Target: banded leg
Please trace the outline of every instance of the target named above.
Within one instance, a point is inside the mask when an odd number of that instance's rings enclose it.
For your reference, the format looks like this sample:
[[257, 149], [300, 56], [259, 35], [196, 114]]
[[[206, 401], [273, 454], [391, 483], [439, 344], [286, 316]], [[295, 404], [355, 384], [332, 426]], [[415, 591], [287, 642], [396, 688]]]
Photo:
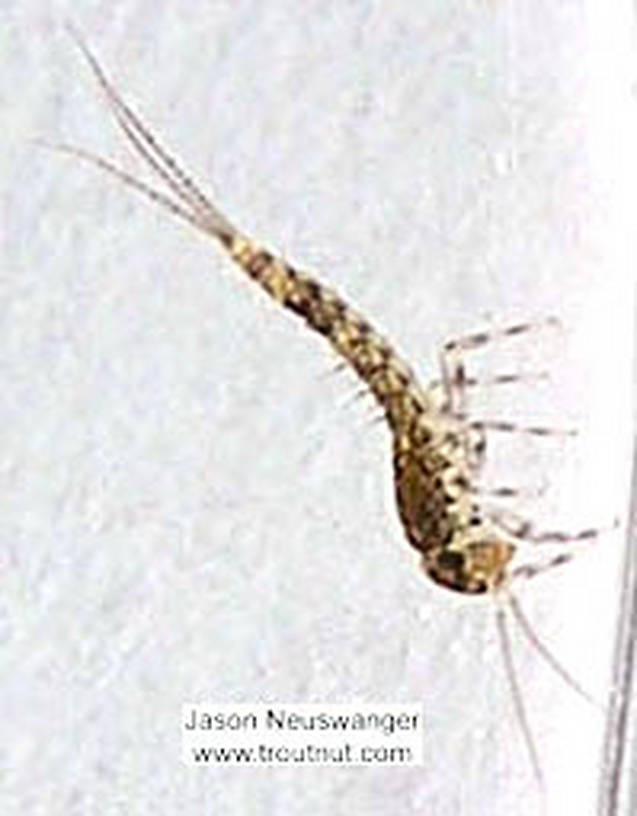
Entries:
[[[533, 544], [575, 544], [596, 539], [605, 531], [601, 528], [586, 528], [580, 531], [573, 533], [561, 531], [538, 531], [530, 520], [520, 517], [513, 513], [498, 511], [489, 514], [492, 521], [510, 535], [520, 540], [529, 542]], [[614, 524], [612, 530], [618, 525]]]
[[543, 426], [523, 426], [508, 421], [494, 420], [470, 420], [465, 416], [461, 416], [460, 419], [465, 419], [470, 428], [485, 432], [486, 430], [508, 433], [519, 433], [546, 437], [550, 436], [563, 437], [572, 437], [577, 435], [577, 431], [573, 429], [562, 429]]
[[530, 579], [567, 563], [571, 561], [573, 557], [573, 553], [560, 553], [560, 554], [541, 564], [531, 564], [521, 565], [513, 569], [511, 575], [512, 580], [519, 578]]
[[[464, 413], [465, 390], [470, 385], [477, 385], [480, 381], [467, 376], [465, 367], [462, 357], [463, 353], [478, 349], [490, 342], [513, 337], [549, 326], [556, 327], [560, 325], [556, 318], [551, 317], [541, 321], [515, 324], [499, 329], [488, 331], [477, 332], [449, 340], [444, 346], [441, 355], [441, 367], [443, 383], [447, 397], [447, 406], [450, 413]], [[511, 374], [493, 378], [490, 384], [502, 384], [515, 382], [523, 378], [519, 375]]]
[[476, 495], [481, 497], [501, 499], [501, 498], [532, 499], [539, 499], [546, 491], [546, 484], [539, 487], [516, 487], [504, 486], [488, 488], [480, 485], [472, 486], [472, 492]]
[[513, 324], [499, 329], [477, 332], [451, 339], [445, 344], [443, 354], [458, 351], [468, 351], [477, 349], [493, 341], [505, 339], [547, 327], [557, 328], [561, 325], [558, 319], [553, 316], [539, 321]]

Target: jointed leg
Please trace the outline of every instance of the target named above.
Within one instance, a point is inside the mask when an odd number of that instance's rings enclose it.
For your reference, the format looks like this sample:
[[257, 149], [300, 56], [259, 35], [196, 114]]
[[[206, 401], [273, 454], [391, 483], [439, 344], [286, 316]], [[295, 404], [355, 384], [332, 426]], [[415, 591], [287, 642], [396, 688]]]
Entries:
[[[442, 384], [446, 397], [445, 409], [456, 416], [460, 417], [466, 414], [465, 397], [466, 389], [471, 386], [482, 385], [508, 384], [527, 378], [528, 375], [506, 374], [482, 380], [467, 375], [465, 365], [462, 358], [464, 353], [478, 349], [492, 341], [512, 337], [547, 326], [555, 326], [560, 325], [555, 318], [549, 318], [542, 321], [514, 324], [504, 328], [489, 331], [477, 332], [447, 341], [444, 346], [441, 355]], [[547, 375], [542, 372], [536, 376], [543, 378]]]
[[537, 330], [547, 326], [554, 327], [560, 327], [559, 321], [555, 317], [550, 317], [540, 321], [514, 324], [500, 329], [496, 329], [488, 331], [477, 332], [447, 341], [444, 347], [443, 355], [451, 353], [478, 349], [490, 342], [515, 336], [531, 331]]
[[535, 544], [572, 544], [596, 539], [604, 531], [599, 528], [587, 528], [575, 533], [571, 533], [560, 531], [537, 531], [531, 521], [520, 517], [513, 513], [498, 511], [489, 514], [491, 519], [508, 534], [518, 539]]
[[[492, 420], [472, 420], [467, 422], [470, 428], [482, 431], [488, 430], [509, 433], [520, 433], [541, 436], [546, 436], [571, 437], [577, 435], [577, 431], [570, 429], [565, 429], [553, 428], [542, 426], [522, 426], [508, 421]], [[459, 417], [463, 420], [467, 417]]]

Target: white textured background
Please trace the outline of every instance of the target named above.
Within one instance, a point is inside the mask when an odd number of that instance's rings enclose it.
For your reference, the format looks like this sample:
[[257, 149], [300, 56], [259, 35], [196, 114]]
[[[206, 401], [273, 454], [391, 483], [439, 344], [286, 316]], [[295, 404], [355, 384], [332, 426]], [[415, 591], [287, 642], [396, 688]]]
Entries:
[[[348, 375], [329, 376], [333, 359], [324, 344], [246, 283], [213, 246], [88, 168], [32, 146], [30, 137], [60, 138], [114, 157], [125, 156], [82, 61], [61, 26], [68, 16], [81, 28], [123, 91], [216, 196], [235, 222], [337, 287], [392, 338], [425, 379], [435, 375], [436, 352], [443, 340], [485, 324], [557, 314], [565, 324], [564, 334], [537, 333], [516, 345], [520, 369], [552, 367], [554, 384], [487, 393], [491, 415], [582, 429], [576, 442], [495, 444], [502, 482], [548, 486], [531, 510], [550, 527], [604, 526], [624, 510], [630, 450], [630, 363], [636, 200], [631, 54], [632, 4], [618, 1], [611, 12], [596, 2], [296, 0], [53, 2], [3, 0], [0, 54], [2, 238], [0, 342], [0, 541], [2, 556], [1, 812], [10, 816], [96, 814], [407, 814], [521, 816], [539, 813], [538, 796], [515, 722], [488, 601], [457, 598], [421, 578], [395, 516], [386, 429], [369, 423], [369, 404], [349, 400], [357, 386]], [[425, 701], [427, 766], [420, 768], [193, 769], [179, 765], [178, 725], [183, 700]], [[605, 536], [588, 556], [518, 590], [541, 636], [582, 682], [603, 699], [607, 686], [614, 594], [615, 536]], [[516, 636], [516, 660], [548, 783], [550, 813], [592, 814], [601, 717], [562, 684]]]

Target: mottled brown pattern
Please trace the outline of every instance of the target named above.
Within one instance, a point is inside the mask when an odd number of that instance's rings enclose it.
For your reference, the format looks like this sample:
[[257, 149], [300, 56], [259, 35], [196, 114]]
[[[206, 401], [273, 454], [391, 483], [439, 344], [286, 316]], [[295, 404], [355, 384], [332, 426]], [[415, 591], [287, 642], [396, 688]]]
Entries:
[[325, 337], [336, 351], [354, 370], [368, 387], [384, 411], [390, 426], [398, 432], [421, 418], [429, 409], [428, 402], [411, 371], [379, 333], [372, 329], [368, 322], [333, 291], [306, 274], [299, 272], [237, 233], [228, 247], [232, 258], [279, 303], [302, 317], [310, 327]]
[[[597, 530], [589, 529], [572, 536], [559, 532], [537, 534], [528, 521], [518, 520], [514, 529], [494, 515], [487, 516], [478, 504], [474, 483], [484, 459], [486, 429], [501, 431], [521, 430], [509, 422], [469, 422], [464, 412], [463, 390], [473, 381], [466, 373], [460, 354], [484, 345], [494, 335], [480, 332], [450, 341], [442, 349], [442, 376], [424, 389], [390, 344], [342, 298], [313, 277], [298, 271], [241, 234], [191, 179], [119, 95], [82, 39], [71, 31], [94, 74], [118, 127], [139, 157], [165, 187], [158, 190], [102, 158], [78, 148], [59, 144], [53, 148], [80, 158], [117, 178], [205, 234], [219, 241], [242, 270], [283, 307], [300, 316], [310, 328], [325, 337], [335, 352], [356, 372], [382, 408], [392, 437], [396, 497], [399, 514], [408, 542], [420, 554], [423, 571], [439, 585], [464, 594], [492, 593], [505, 601], [526, 638], [549, 665], [580, 695], [591, 699], [538, 640], [508, 587], [510, 577], [530, 577], [567, 561], [568, 554], [560, 553], [541, 565], [511, 566], [517, 541], [525, 538], [536, 542], [586, 541], [597, 536]], [[515, 675], [503, 604], [497, 606], [498, 632], [516, 711], [536, 780], [542, 787], [542, 772]], [[517, 323], [498, 332], [503, 337], [519, 335], [533, 326]], [[545, 428], [528, 427], [523, 430], [538, 436], [553, 432]], [[506, 383], [519, 378], [502, 374], [491, 382]]]
[[[481, 593], [495, 589], [504, 582], [514, 547], [483, 520], [470, 487], [475, 470], [467, 440], [467, 429], [452, 411], [450, 393], [438, 385], [423, 389], [391, 344], [337, 294], [310, 275], [302, 273], [243, 235], [197, 186], [114, 89], [94, 56], [78, 37], [78, 43], [92, 69], [119, 128], [132, 147], [165, 186], [168, 192], [154, 189], [101, 158], [68, 146], [57, 147], [101, 168], [221, 243], [235, 262], [279, 304], [303, 318], [307, 325], [327, 339], [332, 348], [360, 377], [383, 410], [393, 440], [395, 484], [399, 513], [409, 543], [421, 554], [424, 571], [437, 583], [460, 592]], [[480, 334], [464, 341], [476, 345], [483, 341]], [[455, 343], [447, 346], [447, 353], [457, 352]]]
[[232, 258], [279, 303], [304, 318], [308, 326], [324, 336], [369, 388], [383, 410], [394, 439], [394, 466], [396, 495], [399, 513], [409, 543], [422, 554], [425, 572], [438, 583], [456, 591], [478, 594], [493, 590], [503, 582], [514, 547], [489, 531], [470, 492], [470, 470], [465, 453], [461, 427], [436, 404], [435, 395], [422, 390], [411, 371], [388, 342], [337, 294], [306, 274], [301, 273], [238, 233], [227, 245]]

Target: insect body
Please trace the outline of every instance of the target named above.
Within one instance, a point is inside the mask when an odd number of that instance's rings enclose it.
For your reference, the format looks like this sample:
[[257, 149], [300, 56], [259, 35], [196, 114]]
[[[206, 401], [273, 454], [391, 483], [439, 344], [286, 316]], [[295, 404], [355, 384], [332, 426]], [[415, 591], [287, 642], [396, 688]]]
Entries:
[[[153, 134], [118, 94], [85, 44], [74, 35], [93, 71], [117, 123], [132, 147], [165, 185], [166, 192], [153, 188], [100, 157], [71, 146], [57, 145], [53, 149], [72, 154], [101, 168], [219, 242], [238, 266], [282, 306], [300, 316], [310, 328], [322, 335], [369, 389], [382, 410], [392, 437], [395, 490], [400, 518], [409, 544], [420, 553], [424, 572], [439, 585], [461, 593], [502, 595], [530, 641], [572, 687], [582, 691], [534, 637], [507, 585], [517, 573], [531, 575], [567, 559], [562, 553], [541, 567], [511, 567], [521, 540], [558, 541], [593, 538], [595, 531], [586, 530], [573, 537], [558, 533], [535, 534], [528, 522], [517, 522], [513, 527], [486, 513], [478, 500], [475, 483], [484, 459], [486, 423], [468, 422], [463, 410], [463, 394], [467, 381], [460, 355], [463, 350], [475, 348], [486, 342], [489, 335], [477, 334], [447, 343], [442, 354], [442, 379], [422, 388], [409, 366], [399, 356], [391, 344], [333, 290], [259, 246], [234, 227], [158, 142]], [[541, 774], [513, 672], [502, 607], [498, 607], [498, 620], [507, 668], [527, 746], [538, 779]], [[515, 335], [529, 328], [528, 324], [506, 328], [505, 335]], [[498, 430], [512, 430], [508, 423], [492, 423]], [[528, 428], [531, 433], [546, 434], [543, 428]]]
[[424, 570], [434, 581], [456, 591], [475, 594], [495, 590], [504, 582], [514, 550], [513, 540], [485, 519], [470, 487], [481, 460], [473, 455], [466, 425], [453, 411], [453, 384], [448, 376], [441, 383], [422, 389], [410, 367], [404, 363], [390, 343], [334, 291], [265, 250], [234, 228], [158, 143], [154, 136], [116, 92], [99, 64], [82, 40], [77, 41], [95, 74], [118, 124], [131, 144], [167, 186], [174, 197], [152, 189], [105, 160], [73, 147], [57, 146], [101, 167], [217, 240], [225, 247], [234, 261], [278, 303], [302, 317], [310, 328], [321, 334], [360, 377], [382, 409], [393, 438], [393, 458], [396, 494], [400, 517], [410, 544], [421, 553]]
[[439, 387], [422, 390], [413, 373], [383, 337], [336, 293], [267, 252], [239, 234], [217, 235], [235, 261], [279, 303], [303, 317], [311, 328], [323, 335], [364, 381], [382, 409], [392, 434], [396, 494], [401, 519], [410, 544], [422, 554], [424, 569], [435, 581], [449, 588], [468, 593], [480, 593], [494, 589], [502, 583], [513, 552], [513, 545], [497, 538], [482, 519], [479, 507], [468, 489], [471, 476], [462, 424], [450, 414], [446, 403], [440, 404]]

